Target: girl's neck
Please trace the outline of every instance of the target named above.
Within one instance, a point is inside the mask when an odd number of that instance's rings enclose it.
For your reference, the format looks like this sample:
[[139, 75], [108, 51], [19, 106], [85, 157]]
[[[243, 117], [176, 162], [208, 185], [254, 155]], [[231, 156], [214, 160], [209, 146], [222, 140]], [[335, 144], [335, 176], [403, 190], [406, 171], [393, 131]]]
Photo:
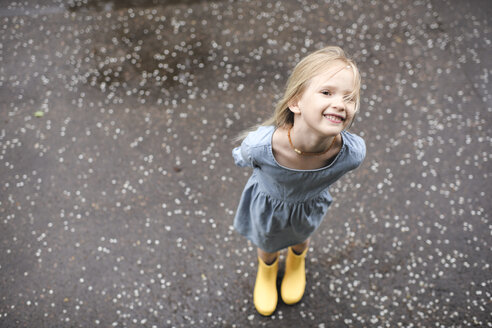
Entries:
[[320, 134], [312, 130], [299, 124], [293, 126], [291, 130], [291, 138], [294, 146], [303, 152], [314, 153], [319, 153], [325, 151], [331, 145], [333, 141], [336, 136], [331, 136], [327, 137]]
[[[289, 143], [288, 138], [288, 131], [289, 127], [279, 127], [274, 133], [272, 137], [272, 152], [277, 162], [281, 165], [288, 168], [300, 170], [311, 170], [325, 167], [331, 163], [338, 153], [340, 151], [342, 142], [340, 137], [336, 138], [334, 143], [327, 153], [317, 156], [306, 156], [300, 155], [296, 152], [293, 149]], [[295, 138], [295, 132], [293, 132], [291, 137]], [[296, 144], [296, 148], [301, 147]]]

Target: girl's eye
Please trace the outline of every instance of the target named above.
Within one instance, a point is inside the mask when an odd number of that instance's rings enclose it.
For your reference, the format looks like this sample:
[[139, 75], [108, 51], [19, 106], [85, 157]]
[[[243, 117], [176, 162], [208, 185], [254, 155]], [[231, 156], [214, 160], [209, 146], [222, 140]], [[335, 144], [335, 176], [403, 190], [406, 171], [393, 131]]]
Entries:
[[321, 92], [322, 94], [327, 95], [332, 95], [332, 94], [329, 90], [325, 90]]

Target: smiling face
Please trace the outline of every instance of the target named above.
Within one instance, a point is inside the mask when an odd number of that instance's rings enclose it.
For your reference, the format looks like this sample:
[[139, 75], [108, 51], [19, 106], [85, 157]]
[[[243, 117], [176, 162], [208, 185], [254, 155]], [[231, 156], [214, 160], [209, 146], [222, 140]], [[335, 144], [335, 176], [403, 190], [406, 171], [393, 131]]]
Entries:
[[294, 125], [311, 131], [320, 136], [333, 136], [338, 134], [350, 125], [355, 113], [355, 99], [351, 98], [354, 87], [354, 75], [352, 69], [343, 62], [339, 62], [331, 68], [324, 72], [314, 77], [310, 80], [301, 96], [291, 102], [289, 106], [290, 110], [294, 113]]

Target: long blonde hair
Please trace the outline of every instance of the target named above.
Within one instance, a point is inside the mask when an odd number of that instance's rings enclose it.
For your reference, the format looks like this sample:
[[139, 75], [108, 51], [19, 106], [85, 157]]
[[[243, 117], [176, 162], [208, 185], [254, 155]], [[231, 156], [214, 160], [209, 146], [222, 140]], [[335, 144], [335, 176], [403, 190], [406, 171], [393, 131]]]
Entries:
[[361, 80], [359, 70], [353, 61], [347, 57], [341, 48], [334, 46], [328, 46], [312, 53], [302, 59], [295, 67], [286, 84], [285, 92], [283, 96], [276, 105], [273, 115], [263, 122], [241, 133], [235, 140], [241, 140], [245, 138], [249, 132], [256, 129], [260, 126], [268, 126], [272, 125], [278, 127], [292, 126], [294, 122], [294, 113], [290, 111], [288, 104], [294, 99], [301, 96], [311, 79], [317, 75], [325, 71], [338, 63], [343, 62], [345, 66], [350, 66], [354, 76], [354, 83], [352, 91], [347, 97], [355, 100], [355, 113], [358, 112], [360, 105], [360, 90]]

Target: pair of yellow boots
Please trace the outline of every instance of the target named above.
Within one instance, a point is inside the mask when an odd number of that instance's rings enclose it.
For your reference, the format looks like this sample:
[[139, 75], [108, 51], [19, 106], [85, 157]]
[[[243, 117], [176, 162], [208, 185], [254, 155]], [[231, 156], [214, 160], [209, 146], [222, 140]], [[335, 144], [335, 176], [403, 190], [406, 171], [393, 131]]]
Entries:
[[[276, 282], [279, 258], [278, 256], [274, 263], [270, 265], [265, 264], [259, 257], [259, 262], [258, 271], [255, 284], [254, 293], [254, 304], [258, 312], [264, 316], [269, 316], [275, 311], [278, 300], [278, 296]], [[304, 292], [306, 283], [305, 270], [305, 258], [307, 251], [307, 247], [299, 256], [289, 247], [286, 261], [285, 272], [281, 285], [281, 296], [284, 303], [291, 305], [297, 303], [302, 299]]]

